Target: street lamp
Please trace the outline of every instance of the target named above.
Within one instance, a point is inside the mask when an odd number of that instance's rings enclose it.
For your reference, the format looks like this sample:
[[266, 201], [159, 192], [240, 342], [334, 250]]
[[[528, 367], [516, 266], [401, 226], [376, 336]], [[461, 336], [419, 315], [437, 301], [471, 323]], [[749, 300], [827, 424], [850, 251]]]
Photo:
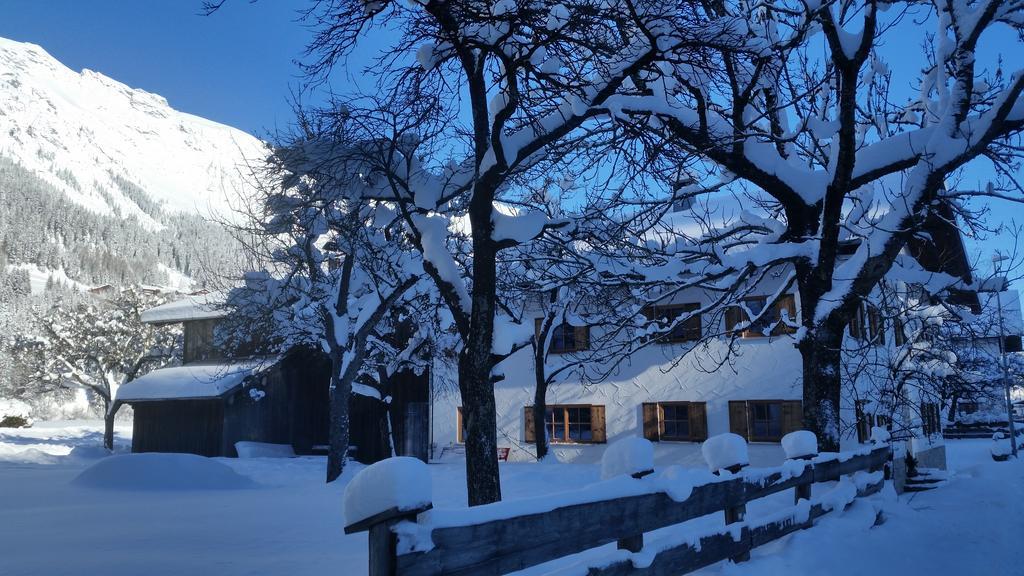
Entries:
[[1007, 289], [1007, 282], [1005, 277], [1001, 276], [999, 264], [1009, 258], [997, 252], [992, 255], [992, 260], [995, 276], [994, 280], [998, 279], [999, 285], [995, 287], [999, 328], [999, 350], [1005, 396], [1012, 455], [1016, 458], [1018, 454], [1010, 388], [1010, 382], [1005, 354], [1005, 338], [1003, 312], [1001, 304], [1001, 292]]

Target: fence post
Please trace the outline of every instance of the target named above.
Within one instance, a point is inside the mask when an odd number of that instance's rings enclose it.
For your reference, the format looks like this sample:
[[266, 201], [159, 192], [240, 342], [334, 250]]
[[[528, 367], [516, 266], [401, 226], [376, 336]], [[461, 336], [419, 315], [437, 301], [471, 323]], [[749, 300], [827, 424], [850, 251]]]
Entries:
[[394, 525], [405, 520], [415, 522], [418, 514], [432, 508], [428, 505], [419, 509], [407, 510], [391, 509], [361, 521], [345, 527], [345, 534], [351, 534], [368, 530], [369, 562], [368, 575], [373, 576], [397, 576], [397, 535], [391, 530]]
[[[744, 521], [746, 510], [745, 494], [743, 495], [744, 501], [735, 506], [726, 506], [724, 509], [724, 520], [727, 525]], [[736, 563], [748, 561], [750, 557], [749, 541], [745, 551], [730, 559]], [[736, 465], [727, 467], [726, 470], [734, 474], [738, 474], [747, 464], [738, 464]]]
[[[812, 496], [813, 476], [812, 474], [810, 481], [804, 484], [797, 485], [794, 490], [794, 504], [798, 504], [801, 499], [810, 500]], [[796, 460], [803, 460], [808, 461], [817, 456], [812, 454], [794, 458]]]
[[[617, 542], [617, 549], [624, 550], [634, 553], [640, 552], [643, 548], [644, 538], [643, 533], [638, 534], [619, 539]], [[640, 479], [654, 472], [654, 469], [633, 473], [631, 476], [636, 479]]]

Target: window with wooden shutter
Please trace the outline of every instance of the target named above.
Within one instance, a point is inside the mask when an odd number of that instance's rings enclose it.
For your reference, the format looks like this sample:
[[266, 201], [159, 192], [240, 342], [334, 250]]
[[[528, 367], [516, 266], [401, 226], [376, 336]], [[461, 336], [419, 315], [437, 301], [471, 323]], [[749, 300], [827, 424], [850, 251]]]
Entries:
[[782, 426], [781, 435], [783, 436], [789, 433], [803, 429], [802, 401], [783, 401], [781, 410], [782, 416]]
[[857, 340], [865, 340], [867, 335], [866, 332], [864, 307], [859, 303], [849, 321], [848, 330], [850, 336]]
[[590, 408], [591, 415], [590, 419], [591, 429], [591, 441], [597, 443], [603, 443], [607, 441], [606, 428], [605, 407], [602, 405], [592, 405]]
[[873, 344], [882, 346], [885, 342], [885, 336], [884, 321], [878, 308], [870, 305], [867, 308], [868, 330], [869, 341]]
[[658, 404], [654, 403], [642, 403], [642, 417], [643, 437], [654, 442], [660, 440], [659, 421], [658, 415], [659, 411]]
[[772, 331], [772, 336], [777, 336], [796, 333], [797, 328], [786, 324], [783, 320], [783, 312], [784, 310], [789, 322], [795, 324], [797, 321], [797, 314], [794, 295], [786, 294], [781, 296], [776, 302], [776, 324]]
[[762, 400], [753, 400], [749, 401], [729, 401], [730, 431], [744, 437], [750, 442], [779, 442], [785, 433], [802, 429], [802, 401]]
[[[662, 328], [666, 328], [672, 325], [681, 316], [692, 313], [700, 309], [700, 303], [687, 303], [683, 304], [651, 305], [643, 309], [644, 316], [650, 321], [657, 321]], [[701, 314], [695, 314], [681, 322], [676, 323], [670, 332], [658, 338], [658, 342], [665, 343], [674, 343], [700, 340], [702, 333]]]
[[[606, 441], [605, 418], [604, 406], [590, 405], [552, 405], [547, 408], [545, 416], [545, 427], [551, 443], [602, 443]], [[534, 440], [531, 431], [524, 434], [528, 442]], [[523, 421], [532, 420], [532, 408], [527, 407], [530, 413]]]
[[555, 354], [570, 353], [589, 349], [589, 326], [572, 326], [567, 323], [563, 323], [553, 327], [550, 340], [549, 352]]
[[929, 436], [941, 433], [941, 419], [938, 404], [929, 402], [922, 402], [921, 407], [922, 429], [925, 436]]
[[707, 439], [708, 435], [707, 430], [707, 424], [706, 403], [702, 402], [689, 402], [688, 406], [690, 422], [690, 440], [696, 442], [701, 442]]
[[899, 317], [895, 317], [893, 325], [894, 333], [894, 344], [897, 346], [902, 346], [906, 343], [906, 339], [905, 328], [903, 321]]
[[[778, 336], [795, 333], [797, 329], [782, 322], [782, 310], [786, 310], [790, 322], [796, 323], [797, 317], [795, 297], [789, 294], [781, 295], [768, 312], [761, 313], [767, 304], [767, 297], [750, 297], [742, 300], [744, 306], [753, 314], [760, 317], [740, 333], [742, 338], [761, 338], [769, 336]], [[736, 325], [749, 321], [750, 317], [743, 308], [736, 306], [729, 306], [725, 311], [726, 332], [732, 334]]]
[[526, 406], [524, 409], [524, 440], [527, 442], [536, 442], [534, 419], [534, 406]]
[[730, 432], [737, 434], [748, 439], [747, 407], [745, 401], [729, 401], [728, 405], [729, 409], [729, 414]]

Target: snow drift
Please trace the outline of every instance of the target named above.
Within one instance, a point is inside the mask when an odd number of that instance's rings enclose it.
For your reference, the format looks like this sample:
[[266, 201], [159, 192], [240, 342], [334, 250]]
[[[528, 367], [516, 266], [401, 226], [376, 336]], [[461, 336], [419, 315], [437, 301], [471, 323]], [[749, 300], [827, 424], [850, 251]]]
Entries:
[[255, 487], [254, 483], [248, 478], [239, 474], [223, 463], [210, 458], [188, 454], [141, 453], [120, 455], [103, 459], [82, 471], [72, 482], [78, 485], [93, 488], [119, 490], [228, 490]]

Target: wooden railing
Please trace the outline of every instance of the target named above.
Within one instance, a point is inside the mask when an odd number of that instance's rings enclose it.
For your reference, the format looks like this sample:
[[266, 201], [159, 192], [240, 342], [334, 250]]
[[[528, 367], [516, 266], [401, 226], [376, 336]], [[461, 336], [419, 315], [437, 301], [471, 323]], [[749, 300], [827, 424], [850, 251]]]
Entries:
[[[399, 575], [501, 575], [614, 542], [621, 551], [588, 569], [591, 576], [642, 574], [661, 575], [681, 575], [725, 559], [746, 560], [751, 549], [800, 529], [811, 527], [814, 519], [848, 504], [856, 487], [856, 498], [878, 492], [884, 484], [883, 470], [892, 457], [891, 448], [887, 445], [858, 453], [831, 454], [771, 469], [746, 469], [694, 487], [686, 499], [678, 502], [662, 491], [562, 506], [548, 511], [454, 526], [432, 526], [429, 514], [416, 519], [422, 510], [401, 512], [393, 510], [346, 527], [346, 533], [370, 530], [369, 573], [374, 576]], [[659, 541], [641, 558], [629, 554], [643, 550], [645, 533], [717, 512], [725, 512], [725, 528], [696, 539], [688, 537], [675, 544]], [[746, 503], [790, 489], [795, 490], [795, 505], [772, 515], [771, 520], [744, 522]], [[812, 484], [839, 480], [848, 475], [845, 499], [840, 489], [817, 501], [811, 495]], [[479, 517], [495, 517], [483, 507], [472, 509], [480, 512]], [[416, 542], [399, 542], [399, 534]], [[510, 506], [510, 501], [489, 506]]]

